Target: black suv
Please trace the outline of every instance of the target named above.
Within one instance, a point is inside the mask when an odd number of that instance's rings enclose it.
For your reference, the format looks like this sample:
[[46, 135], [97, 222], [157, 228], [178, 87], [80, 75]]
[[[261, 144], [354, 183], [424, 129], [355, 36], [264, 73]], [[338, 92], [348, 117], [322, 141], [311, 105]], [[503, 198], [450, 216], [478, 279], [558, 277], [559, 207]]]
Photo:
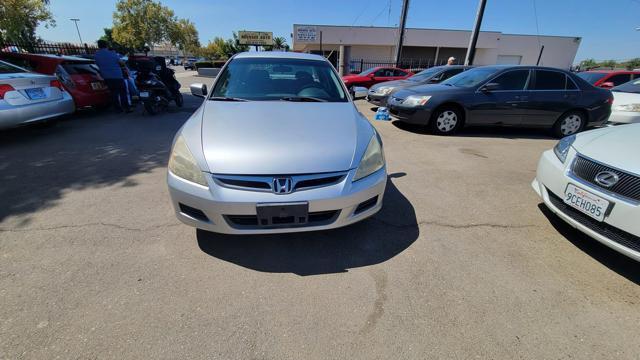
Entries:
[[560, 69], [532, 66], [487, 66], [471, 69], [446, 80], [440, 84], [412, 87], [394, 92], [387, 103], [391, 114], [397, 119], [411, 123], [427, 125], [435, 134], [453, 134], [465, 125], [495, 125], [551, 128], [556, 136], [561, 137], [573, 134], [583, 130], [587, 126], [596, 126], [604, 124], [610, 115], [613, 97], [610, 91], [595, 87], [573, 74]]

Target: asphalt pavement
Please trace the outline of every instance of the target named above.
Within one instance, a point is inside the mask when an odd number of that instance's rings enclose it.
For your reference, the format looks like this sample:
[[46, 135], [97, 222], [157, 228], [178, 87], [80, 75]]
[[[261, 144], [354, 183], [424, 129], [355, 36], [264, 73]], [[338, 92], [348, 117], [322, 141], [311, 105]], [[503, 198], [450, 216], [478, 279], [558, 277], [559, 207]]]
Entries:
[[[431, 136], [418, 127], [372, 120], [383, 138], [390, 177], [383, 210], [371, 219], [346, 228], [315, 233], [263, 236], [228, 236], [197, 231], [175, 220], [164, 181], [172, 137], [202, 100], [188, 95], [184, 107], [156, 116], [144, 115], [140, 106], [133, 114], [83, 112], [50, 127], [29, 127], [0, 132], [0, 359], [179, 359], [472, 359], [637, 359], [640, 352], [640, 265], [614, 252], [565, 225], [543, 207], [530, 186], [540, 153], [556, 144], [544, 131], [501, 129], [468, 129], [453, 137]], [[184, 90], [193, 82], [211, 83], [211, 79], [179, 75]], [[373, 120], [372, 106], [358, 99], [358, 108]]]

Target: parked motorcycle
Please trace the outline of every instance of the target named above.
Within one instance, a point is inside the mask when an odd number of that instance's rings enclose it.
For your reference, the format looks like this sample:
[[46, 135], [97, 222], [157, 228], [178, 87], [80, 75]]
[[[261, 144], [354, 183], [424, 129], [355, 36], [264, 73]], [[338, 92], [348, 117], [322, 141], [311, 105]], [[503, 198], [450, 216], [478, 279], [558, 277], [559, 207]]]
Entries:
[[157, 58], [137, 59], [137, 66], [138, 71], [136, 79], [136, 85], [139, 91], [139, 96], [140, 100], [144, 105], [145, 110], [152, 115], [156, 114], [166, 109], [169, 105], [171, 101], [174, 101], [178, 107], [182, 107], [184, 100], [180, 90], [180, 83], [176, 80], [174, 71], [166, 67], [166, 63], [163, 57], [155, 57]]

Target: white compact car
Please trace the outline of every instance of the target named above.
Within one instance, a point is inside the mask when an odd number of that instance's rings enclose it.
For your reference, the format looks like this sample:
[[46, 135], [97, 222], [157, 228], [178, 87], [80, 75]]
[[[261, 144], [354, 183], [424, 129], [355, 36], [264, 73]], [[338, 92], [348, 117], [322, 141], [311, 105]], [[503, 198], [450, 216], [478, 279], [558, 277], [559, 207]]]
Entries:
[[543, 153], [538, 165], [536, 177], [531, 185], [550, 210], [572, 226], [613, 249], [640, 262], [640, 123], [630, 125], [602, 128], [566, 137], [560, 140], [554, 148]]
[[608, 124], [615, 125], [633, 123], [640, 123], [640, 79], [636, 79], [629, 82], [622, 84], [611, 89], [614, 96], [614, 101], [612, 105], [612, 112], [608, 120]]

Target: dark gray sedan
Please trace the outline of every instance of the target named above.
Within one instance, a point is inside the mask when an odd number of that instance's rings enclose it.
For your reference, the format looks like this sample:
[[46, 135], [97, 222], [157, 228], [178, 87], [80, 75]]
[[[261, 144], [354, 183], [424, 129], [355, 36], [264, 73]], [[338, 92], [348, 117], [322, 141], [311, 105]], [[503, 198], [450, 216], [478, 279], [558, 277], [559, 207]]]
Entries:
[[468, 70], [438, 84], [413, 87], [394, 92], [388, 102], [390, 112], [395, 118], [406, 122], [428, 126], [433, 133], [444, 135], [453, 134], [465, 125], [493, 125], [550, 128], [559, 137], [575, 134], [588, 126], [598, 126], [604, 124], [610, 115], [613, 98], [611, 91], [595, 87], [573, 74], [560, 69], [531, 66], [487, 66]]
[[414, 86], [439, 83], [460, 73], [471, 68], [470, 66], [454, 65], [449, 66], [438, 66], [426, 69], [406, 79], [401, 80], [389, 81], [377, 84], [371, 87], [367, 94], [367, 101], [378, 106], [386, 106], [388, 97], [393, 91]]

